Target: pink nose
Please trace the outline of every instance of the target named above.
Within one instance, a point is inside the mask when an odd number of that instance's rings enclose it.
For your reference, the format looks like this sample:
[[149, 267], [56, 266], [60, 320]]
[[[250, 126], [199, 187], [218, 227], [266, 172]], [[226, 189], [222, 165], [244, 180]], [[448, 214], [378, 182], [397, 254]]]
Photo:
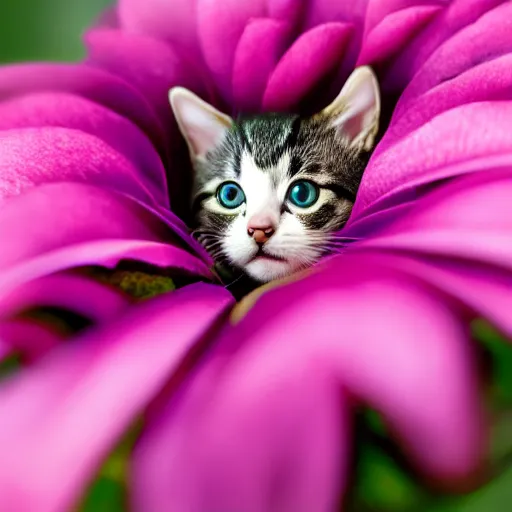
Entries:
[[256, 243], [263, 244], [267, 242], [274, 233], [275, 229], [271, 219], [267, 216], [261, 216], [255, 215], [249, 220], [247, 229], [248, 235], [254, 239]]

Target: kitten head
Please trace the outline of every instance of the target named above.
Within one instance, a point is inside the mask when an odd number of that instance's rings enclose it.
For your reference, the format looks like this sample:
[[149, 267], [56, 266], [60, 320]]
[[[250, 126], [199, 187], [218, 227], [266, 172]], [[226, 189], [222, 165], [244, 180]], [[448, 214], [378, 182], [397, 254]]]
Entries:
[[240, 268], [254, 279], [263, 282], [284, 276], [313, 264], [331, 247], [331, 235], [348, 220], [363, 172], [378, 131], [380, 104], [378, 85], [373, 73], [368, 67], [361, 67], [353, 73], [336, 99], [320, 113], [308, 118], [283, 114], [266, 114], [233, 120], [181, 87], [170, 90], [170, 100], [180, 129], [188, 144], [194, 171], [193, 202], [198, 238], [218, 261]]

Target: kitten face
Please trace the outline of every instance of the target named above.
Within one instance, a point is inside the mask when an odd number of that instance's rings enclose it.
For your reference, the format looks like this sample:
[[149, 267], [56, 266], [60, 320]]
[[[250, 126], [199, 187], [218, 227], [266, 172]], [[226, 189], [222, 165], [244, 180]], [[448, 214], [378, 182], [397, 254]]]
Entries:
[[[350, 214], [355, 197], [378, 126], [379, 103], [373, 73], [364, 70], [364, 80], [349, 81], [333, 104], [314, 117], [303, 119], [294, 115], [271, 114], [242, 118], [235, 122], [182, 89], [171, 91], [171, 101], [180, 127], [188, 142], [195, 171], [193, 202], [198, 238], [215, 259], [241, 269], [254, 279], [263, 282], [282, 277], [313, 264], [329, 249], [332, 234], [343, 226]], [[359, 97], [355, 85], [362, 87], [367, 96]]]

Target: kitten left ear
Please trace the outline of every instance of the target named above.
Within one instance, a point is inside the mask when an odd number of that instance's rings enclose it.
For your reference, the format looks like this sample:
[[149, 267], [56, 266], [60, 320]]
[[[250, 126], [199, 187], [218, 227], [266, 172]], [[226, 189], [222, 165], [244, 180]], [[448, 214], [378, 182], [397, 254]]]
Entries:
[[181, 132], [187, 142], [191, 156], [193, 160], [204, 156], [217, 145], [221, 142], [234, 121], [231, 118], [217, 110], [190, 91], [182, 87], [174, 87], [169, 92], [169, 100]]
[[339, 130], [339, 134], [353, 147], [359, 151], [370, 151], [374, 145], [378, 131], [381, 106], [380, 99], [380, 93], [377, 79], [370, 67], [364, 66], [356, 69], [349, 78], [340, 93], [332, 103], [321, 112], [318, 116], [330, 118], [333, 126]]

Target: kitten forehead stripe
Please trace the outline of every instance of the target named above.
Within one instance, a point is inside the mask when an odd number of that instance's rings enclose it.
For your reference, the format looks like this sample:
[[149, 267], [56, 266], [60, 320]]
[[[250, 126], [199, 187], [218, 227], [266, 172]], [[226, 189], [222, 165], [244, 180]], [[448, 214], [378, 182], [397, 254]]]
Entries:
[[296, 115], [274, 114], [268, 114], [260, 116], [242, 118], [239, 120], [241, 131], [246, 142], [248, 151], [252, 154], [257, 166], [261, 168], [270, 168], [277, 165], [284, 152], [294, 146], [297, 138], [298, 132], [300, 128], [300, 118]]

